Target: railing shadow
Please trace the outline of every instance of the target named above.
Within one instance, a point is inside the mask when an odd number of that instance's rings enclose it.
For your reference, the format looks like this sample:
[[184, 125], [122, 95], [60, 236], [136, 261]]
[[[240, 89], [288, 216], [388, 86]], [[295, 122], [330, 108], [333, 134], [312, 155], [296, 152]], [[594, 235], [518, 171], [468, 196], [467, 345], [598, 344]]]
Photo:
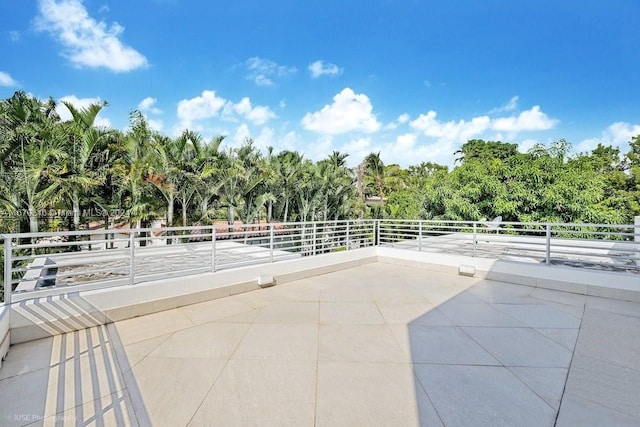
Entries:
[[126, 375], [132, 368], [121, 350], [122, 345], [116, 329], [104, 325], [104, 316], [77, 294], [72, 297], [48, 298], [41, 304], [20, 302], [21, 315], [43, 320], [63, 313], [74, 318], [47, 325], [41, 332], [51, 336], [15, 345], [11, 349], [0, 372], [0, 425], [7, 426], [32, 424], [79, 425], [151, 425], [134, 376]]

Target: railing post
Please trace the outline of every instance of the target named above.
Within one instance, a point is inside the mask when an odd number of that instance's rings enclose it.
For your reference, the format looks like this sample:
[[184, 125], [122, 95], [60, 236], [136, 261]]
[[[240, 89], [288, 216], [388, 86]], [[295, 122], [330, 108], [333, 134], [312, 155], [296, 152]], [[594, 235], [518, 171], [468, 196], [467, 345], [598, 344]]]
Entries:
[[423, 228], [423, 224], [422, 220], [419, 220], [419, 231], [418, 242], [419, 250], [421, 253], [422, 249], [422, 238]]
[[211, 259], [211, 269], [212, 273], [216, 273], [216, 231], [215, 224], [212, 224], [211, 241], [212, 241], [211, 248], [212, 252]]
[[8, 307], [11, 303], [12, 295], [12, 238], [5, 237], [4, 242], [4, 305]]
[[476, 257], [476, 253], [477, 237], [477, 224], [475, 221], [473, 224], [473, 241], [472, 245], [473, 249], [473, 257]]
[[546, 251], [545, 262], [548, 267], [550, 265], [551, 257], [551, 226], [548, 222], [546, 225], [546, 230], [545, 234], [546, 238]]
[[346, 223], [346, 250], [348, 251], [350, 247], [350, 242], [349, 244], [350, 236], [350, 220], [347, 220]]
[[129, 255], [130, 259], [129, 272], [129, 284], [132, 285], [135, 283], [135, 233], [130, 228], [129, 239], [129, 250], [130, 248]]
[[273, 263], [274, 261], [274, 226], [272, 222], [270, 225], [270, 262]]
[[312, 255], [315, 256], [316, 255], [316, 251], [317, 229], [317, 222], [314, 222], [313, 225], [312, 240], [312, 244], [313, 248], [312, 251]]
[[374, 225], [376, 237], [374, 244], [374, 246], [380, 246], [381, 244], [380, 240], [380, 236], [381, 220], [379, 219], [377, 220], [375, 220]]

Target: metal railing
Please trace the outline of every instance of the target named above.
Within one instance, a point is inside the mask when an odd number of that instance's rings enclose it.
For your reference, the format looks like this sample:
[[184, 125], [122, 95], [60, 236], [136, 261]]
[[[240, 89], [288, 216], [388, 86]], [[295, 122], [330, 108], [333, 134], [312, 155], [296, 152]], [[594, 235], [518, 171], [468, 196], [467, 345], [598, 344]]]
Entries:
[[32, 297], [127, 285], [167, 278], [214, 272], [221, 270], [354, 249], [374, 245], [375, 220], [340, 221], [230, 225], [187, 227], [124, 229], [48, 233], [7, 234], [3, 236], [4, 272], [2, 301], [10, 303], [12, 294]]
[[339, 221], [232, 225], [220, 224], [212, 226], [102, 230], [50, 233], [9, 234], [2, 236], [4, 265], [2, 302], [10, 303], [12, 292], [23, 298], [126, 285], [166, 278], [214, 272], [221, 270], [354, 249], [376, 245], [401, 249], [541, 263], [548, 265], [561, 264], [587, 268], [640, 273], [640, 227], [631, 225], [502, 222], [498, 224], [473, 221], [415, 220], [346, 220]]
[[640, 273], [640, 227], [632, 225], [501, 222], [499, 224], [475, 221], [452, 221], [430, 220], [413, 221], [401, 220], [381, 220], [377, 228], [379, 245], [412, 250], [447, 253], [470, 256], [542, 263], [549, 265], [561, 264], [594, 269]]

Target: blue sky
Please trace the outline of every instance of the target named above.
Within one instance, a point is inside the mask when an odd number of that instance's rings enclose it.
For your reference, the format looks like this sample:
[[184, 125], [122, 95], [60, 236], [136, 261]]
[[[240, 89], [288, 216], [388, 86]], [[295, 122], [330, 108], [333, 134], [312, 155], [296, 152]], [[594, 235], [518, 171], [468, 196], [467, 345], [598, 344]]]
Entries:
[[468, 139], [479, 138], [518, 143], [524, 152], [536, 142], [547, 144], [562, 137], [572, 143], [575, 151], [588, 151], [601, 142], [627, 150], [630, 137], [640, 133], [640, 38], [636, 32], [640, 6], [638, 0], [550, 0], [522, 1], [502, 0], [288, 1], [121, 0], [13, 0], [0, 2], [0, 97], [7, 98], [20, 89], [41, 98], [65, 99], [79, 106], [101, 99], [110, 104], [101, 114], [99, 123], [126, 130], [130, 110], [141, 109], [155, 129], [174, 136], [187, 126], [207, 139], [220, 134], [227, 135], [226, 145], [237, 145], [250, 136], [260, 148], [294, 149], [317, 161], [336, 149], [350, 154], [350, 164], [357, 164], [367, 153], [379, 150], [385, 163], [415, 164], [428, 160], [452, 166], [455, 150]]

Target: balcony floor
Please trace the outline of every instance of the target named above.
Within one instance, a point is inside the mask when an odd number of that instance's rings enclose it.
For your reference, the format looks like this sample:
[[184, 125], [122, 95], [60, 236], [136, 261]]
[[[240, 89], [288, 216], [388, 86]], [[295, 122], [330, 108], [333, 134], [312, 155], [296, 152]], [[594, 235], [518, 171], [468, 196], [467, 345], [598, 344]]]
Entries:
[[80, 424], [85, 425], [289, 425], [293, 426], [332, 425], [639, 425], [640, 361], [640, 304], [522, 286], [381, 263], [376, 263], [286, 284], [13, 346], [0, 371], [0, 425]]

